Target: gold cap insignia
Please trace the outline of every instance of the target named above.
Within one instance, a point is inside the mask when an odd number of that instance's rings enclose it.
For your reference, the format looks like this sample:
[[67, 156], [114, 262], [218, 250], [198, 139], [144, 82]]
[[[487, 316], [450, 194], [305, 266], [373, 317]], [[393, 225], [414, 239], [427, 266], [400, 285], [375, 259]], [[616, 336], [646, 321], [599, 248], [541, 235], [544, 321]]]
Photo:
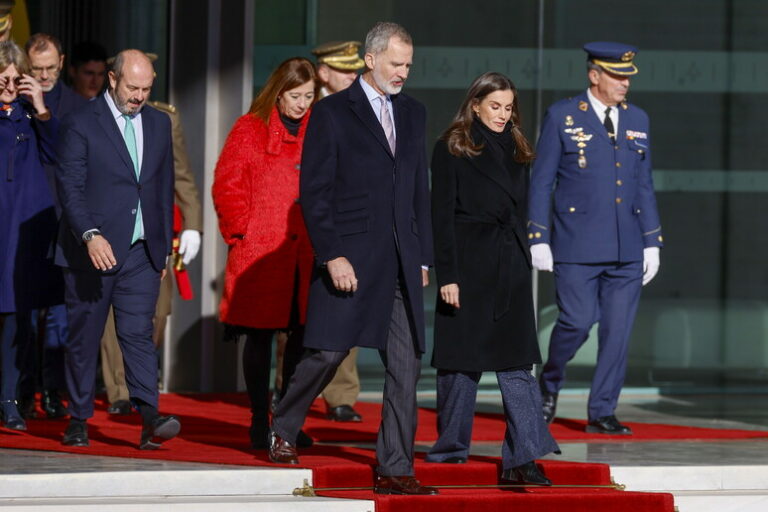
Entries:
[[627, 51], [621, 56], [621, 60], [624, 62], [628, 62], [632, 60], [636, 54], [632, 51]]

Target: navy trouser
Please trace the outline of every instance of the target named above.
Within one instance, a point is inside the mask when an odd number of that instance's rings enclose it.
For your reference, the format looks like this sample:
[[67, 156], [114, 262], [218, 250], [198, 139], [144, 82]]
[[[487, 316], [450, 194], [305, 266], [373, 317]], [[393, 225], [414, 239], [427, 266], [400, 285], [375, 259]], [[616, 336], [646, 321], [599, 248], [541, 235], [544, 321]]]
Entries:
[[555, 263], [554, 270], [557, 302], [560, 312], [550, 339], [548, 358], [540, 377], [541, 389], [550, 393], [557, 393], [563, 386], [566, 366], [587, 339], [592, 325], [598, 321], [598, 355], [588, 403], [588, 416], [590, 420], [614, 414], [626, 372], [629, 339], [638, 305], [642, 286], [642, 261], [628, 263], [578, 264]]
[[[534, 377], [527, 370], [496, 371], [503, 404], [507, 426], [502, 447], [503, 470], [516, 467], [553, 452], [559, 452], [559, 448], [542, 417], [541, 395]], [[437, 377], [438, 440], [426, 456], [426, 462], [442, 462], [451, 457], [469, 457], [478, 383], [482, 372], [460, 372], [439, 370]]]
[[94, 406], [96, 371], [100, 342], [108, 316], [109, 306], [113, 306], [118, 340], [124, 359], [126, 382], [131, 399], [139, 399], [157, 408], [158, 404], [158, 367], [156, 351], [153, 341], [153, 317], [159, 292], [160, 272], [153, 268], [143, 242], [138, 242], [132, 246], [125, 261], [116, 272], [106, 273], [90, 270], [65, 269], [66, 300], [69, 326], [69, 337], [66, 354], [66, 378], [70, 396], [69, 409], [72, 416], [79, 419], [87, 419], [93, 415]]

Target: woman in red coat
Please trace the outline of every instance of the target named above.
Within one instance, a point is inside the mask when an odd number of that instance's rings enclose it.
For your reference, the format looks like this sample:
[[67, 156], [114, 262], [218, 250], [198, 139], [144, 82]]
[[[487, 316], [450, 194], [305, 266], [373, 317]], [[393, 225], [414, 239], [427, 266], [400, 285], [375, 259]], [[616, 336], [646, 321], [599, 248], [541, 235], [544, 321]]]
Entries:
[[308, 292], [313, 263], [313, 254], [299, 205], [299, 172], [303, 140], [311, 106], [315, 99], [318, 84], [313, 64], [305, 58], [291, 58], [279, 65], [253, 102], [250, 111], [236, 121], [227, 139], [217, 164], [212, 192], [221, 233], [229, 248], [225, 274], [225, 286], [220, 308], [220, 319], [226, 326], [226, 337], [231, 338], [245, 334], [246, 340], [243, 352], [243, 369], [252, 411], [250, 434], [252, 447], [259, 449], [267, 447], [268, 420], [272, 338], [276, 330], [287, 329], [290, 333], [285, 355], [283, 386], [287, 386], [301, 353]]

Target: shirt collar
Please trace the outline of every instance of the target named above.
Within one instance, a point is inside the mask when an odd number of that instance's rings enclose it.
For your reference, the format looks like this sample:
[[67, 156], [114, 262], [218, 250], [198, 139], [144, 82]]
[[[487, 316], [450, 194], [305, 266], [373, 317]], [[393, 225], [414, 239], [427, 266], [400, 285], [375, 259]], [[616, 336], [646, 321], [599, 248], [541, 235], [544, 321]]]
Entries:
[[[605, 114], [605, 110], [609, 107], [604, 104], [594, 96], [588, 87], [587, 92], [588, 98], [592, 107], [598, 114], [603, 115]], [[610, 108], [613, 109], [618, 107], [616, 105]]]
[[[104, 92], [104, 96], [106, 100], [108, 106], [112, 114], [115, 119], [121, 118], [123, 115], [118, 109], [108, 89], [108, 90]], [[132, 118], [130, 119], [134, 119], [142, 114], [140, 110], [138, 113], [128, 117]]]
[[[376, 91], [361, 75], [359, 79], [361, 86], [369, 101], [369, 102], [373, 102], [374, 99], [381, 97], [381, 94]], [[386, 97], [388, 101], [391, 101], [390, 95], [387, 94]]]

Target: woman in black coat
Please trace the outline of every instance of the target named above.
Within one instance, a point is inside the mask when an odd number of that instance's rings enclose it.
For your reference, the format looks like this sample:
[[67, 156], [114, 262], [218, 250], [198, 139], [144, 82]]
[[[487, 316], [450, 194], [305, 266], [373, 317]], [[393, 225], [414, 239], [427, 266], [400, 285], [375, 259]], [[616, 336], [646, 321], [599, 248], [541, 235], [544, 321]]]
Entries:
[[432, 462], [465, 462], [468, 457], [478, 381], [483, 371], [496, 371], [508, 424], [502, 450], [503, 480], [550, 485], [533, 460], [558, 449], [542, 416], [540, 391], [531, 372], [533, 364], [541, 362], [534, 316], [530, 258], [525, 237], [526, 199], [528, 186], [528, 164], [534, 157], [532, 148], [520, 129], [516, 88], [507, 77], [498, 73], [485, 73], [474, 81], [451, 125], [435, 146], [432, 163], [432, 207], [436, 273], [439, 288], [432, 365], [438, 369], [437, 392], [439, 438], [426, 458]]

